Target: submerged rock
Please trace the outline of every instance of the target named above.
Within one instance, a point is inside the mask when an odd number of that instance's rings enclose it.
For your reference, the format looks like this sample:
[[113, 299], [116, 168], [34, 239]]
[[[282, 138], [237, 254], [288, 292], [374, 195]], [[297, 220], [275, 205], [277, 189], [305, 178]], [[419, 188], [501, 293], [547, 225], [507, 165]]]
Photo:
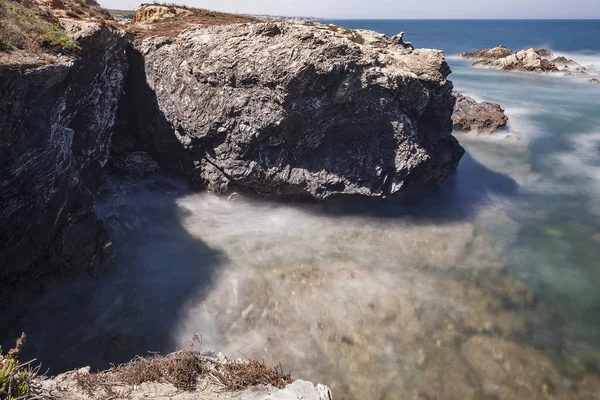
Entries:
[[599, 80], [595, 78], [591, 78], [593, 79], [590, 79], [586, 82], [590, 83], [595, 84], [600, 84], [600, 80]]
[[456, 99], [454, 110], [452, 117], [454, 129], [458, 130], [482, 132], [486, 132], [490, 133], [495, 132], [505, 127], [508, 121], [508, 117], [505, 114], [501, 106], [495, 103], [487, 102], [478, 102], [472, 98], [455, 91], [454, 90], [453, 95]]
[[[464, 151], [452, 135], [452, 83], [446, 79], [450, 71], [441, 51], [413, 49], [398, 36], [393, 40], [375, 32], [334, 29], [327, 25], [291, 23], [265, 23], [189, 29], [176, 38], [158, 37], [146, 39], [139, 47], [140, 54], [132, 54], [137, 82], [147, 82], [149, 87], [138, 87], [128, 91], [137, 114], [138, 138], [167, 169], [181, 171], [193, 181], [217, 192], [224, 192], [235, 186], [248, 188], [262, 194], [284, 196], [303, 196], [322, 199], [335, 195], [385, 196], [409, 191], [413, 187], [439, 184], [457, 165]], [[140, 104], [141, 93], [153, 93], [147, 104]]]

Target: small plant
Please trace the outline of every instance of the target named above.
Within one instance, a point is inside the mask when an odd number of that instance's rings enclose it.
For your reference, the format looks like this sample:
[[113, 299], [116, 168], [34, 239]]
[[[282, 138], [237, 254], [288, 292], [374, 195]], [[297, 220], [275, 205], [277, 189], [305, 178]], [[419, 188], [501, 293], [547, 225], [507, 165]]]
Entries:
[[0, 347], [0, 400], [15, 400], [28, 394], [30, 390], [30, 382], [37, 372], [26, 367], [31, 363], [23, 364], [19, 364], [18, 357], [20, 352], [26, 341], [26, 337], [24, 332], [16, 342], [15, 348], [11, 349], [4, 356]]
[[357, 32], [353, 30], [348, 29], [347, 28], [345, 32], [348, 36], [349, 40], [357, 44], [364, 44], [365, 42], [364, 38]]
[[44, 46], [59, 46], [63, 49], [68, 50], [75, 50], [79, 47], [75, 43], [73, 39], [67, 35], [63, 29], [58, 25], [57, 25], [40, 35], [38, 38], [39, 43]]

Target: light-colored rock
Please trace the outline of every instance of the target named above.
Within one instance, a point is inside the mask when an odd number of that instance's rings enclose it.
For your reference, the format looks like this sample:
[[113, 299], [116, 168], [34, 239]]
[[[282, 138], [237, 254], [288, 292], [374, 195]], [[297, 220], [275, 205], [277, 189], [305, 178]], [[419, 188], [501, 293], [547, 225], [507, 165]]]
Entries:
[[539, 72], [558, 72], [559, 70], [554, 63], [539, 55], [536, 49], [531, 48], [529, 49], [523, 50], [505, 57], [493, 60], [487, 59], [481, 59], [475, 62], [472, 66], [479, 67], [483, 67], [501, 70], [510, 71]]
[[467, 52], [459, 53], [458, 57], [465, 59], [489, 59], [494, 60], [506, 57], [515, 53], [514, 51], [504, 46], [500, 45], [500, 46], [493, 48], [484, 49], [473, 52]]
[[331, 392], [326, 386], [319, 384], [316, 387], [310, 382], [302, 380], [297, 380], [283, 389], [279, 389], [270, 387], [257, 387], [248, 389], [235, 395], [233, 399], [240, 400], [296, 400], [300, 399], [307, 400], [333, 400]]
[[[441, 51], [413, 49], [398, 36], [393, 40], [375, 32], [332, 28], [328, 25], [292, 23], [261, 23], [189, 29], [176, 38], [157, 37], [146, 39], [140, 46], [139, 82], [147, 82], [149, 87], [132, 93], [131, 102], [137, 103], [139, 136], [165, 168], [184, 172], [192, 182], [204, 184], [213, 191], [224, 192], [238, 185], [266, 195], [305, 196], [321, 199], [336, 195], [384, 196], [410, 191], [415, 186], [438, 185], [456, 166], [464, 151], [451, 135], [452, 83], [446, 79], [450, 71]], [[149, 105], [139, 104], [144, 89], [155, 93], [156, 103]]]

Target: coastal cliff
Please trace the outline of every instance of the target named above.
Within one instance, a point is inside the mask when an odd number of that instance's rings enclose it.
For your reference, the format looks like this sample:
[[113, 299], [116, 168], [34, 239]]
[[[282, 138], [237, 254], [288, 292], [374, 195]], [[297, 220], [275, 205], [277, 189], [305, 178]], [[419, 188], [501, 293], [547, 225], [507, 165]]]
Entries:
[[129, 35], [101, 12], [87, 3], [39, 0], [27, 7], [20, 3], [0, 9], [2, 13], [13, 12], [39, 22], [39, 34], [29, 35], [15, 24], [3, 32], [0, 58], [0, 304], [25, 308], [29, 297], [20, 297], [22, 287], [26, 294], [39, 293], [55, 279], [78, 273], [100, 274], [115, 265], [112, 244], [104, 225], [96, 216], [94, 200], [104, 174], [118, 172], [135, 179], [158, 169], [186, 177], [193, 186], [223, 193], [235, 189], [273, 196], [321, 200], [340, 195], [386, 197], [438, 185], [457, 167], [464, 151], [451, 134], [454, 103], [449, 68], [441, 51], [416, 49], [399, 35], [390, 38], [374, 32], [351, 30], [329, 25], [295, 22], [260, 23], [252, 19], [189, 9], [171, 14], [167, 6], [143, 6]]
[[127, 71], [125, 48], [128, 42], [123, 32], [99, 23], [84, 23], [72, 37], [78, 50], [73, 52], [47, 52], [27, 59], [26, 63], [21, 62], [21, 51], [2, 55], [0, 71], [0, 291], [8, 302], [14, 288], [22, 286], [36, 291], [49, 276], [63, 275], [76, 271], [100, 272], [111, 266], [113, 256], [110, 241], [101, 222], [97, 220], [94, 210], [94, 186], [100, 170], [107, 160], [115, 113]]
[[132, 67], [136, 82], [145, 81], [149, 87], [135, 87], [128, 92], [136, 120], [138, 142], [169, 170], [179, 169], [195, 184], [221, 193], [234, 188], [245, 188], [267, 195], [310, 197], [321, 199], [336, 195], [388, 196], [426, 185], [438, 185], [457, 165], [464, 151], [451, 135], [454, 100], [451, 83], [447, 78], [450, 70], [441, 51], [416, 49], [380, 34], [309, 23], [252, 23], [188, 29], [177, 37], [151, 37], [132, 50], [136, 62]]

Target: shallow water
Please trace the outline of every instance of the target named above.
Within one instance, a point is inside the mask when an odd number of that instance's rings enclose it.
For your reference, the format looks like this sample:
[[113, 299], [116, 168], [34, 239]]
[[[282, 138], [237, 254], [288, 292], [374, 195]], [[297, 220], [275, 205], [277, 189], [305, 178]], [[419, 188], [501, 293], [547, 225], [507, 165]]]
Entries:
[[[185, 347], [194, 333], [201, 334], [204, 348], [220, 350], [232, 357], [256, 357], [292, 370], [293, 375], [329, 384], [337, 398], [402, 398], [431, 390], [465, 399], [468, 379], [457, 376], [457, 359], [473, 360], [485, 353], [487, 338], [501, 338], [537, 352], [517, 351], [526, 355], [535, 375], [544, 355], [550, 357], [570, 388], [569, 382], [600, 373], [600, 218], [600, 86], [585, 84], [575, 79], [473, 69], [468, 62], [450, 58], [455, 88], [478, 99], [498, 102], [506, 108], [511, 121], [507, 133], [518, 133], [522, 140], [506, 139], [503, 132], [490, 139], [461, 134], [457, 135], [467, 152], [457, 171], [439, 190], [419, 198], [381, 202], [333, 202], [309, 204], [269, 201], [249, 196], [218, 197], [209, 193], [191, 193], [184, 183], [157, 175], [140, 182], [111, 181], [107, 185], [116, 195], [98, 203], [97, 212], [105, 221], [115, 246], [118, 269], [101, 279], [76, 279], [56, 286], [0, 337], [8, 339], [24, 329], [29, 335], [28, 354], [43, 360], [53, 373], [87, 364], [99, 369], [149, 351], [166, 352]], [[178, 189], [172, 195], [153, 188], [156, 181], [167, 181]], [[506, 350], [504, 366], [515, 358]], [[434, 386], [447, 379], [450, 386]]]

